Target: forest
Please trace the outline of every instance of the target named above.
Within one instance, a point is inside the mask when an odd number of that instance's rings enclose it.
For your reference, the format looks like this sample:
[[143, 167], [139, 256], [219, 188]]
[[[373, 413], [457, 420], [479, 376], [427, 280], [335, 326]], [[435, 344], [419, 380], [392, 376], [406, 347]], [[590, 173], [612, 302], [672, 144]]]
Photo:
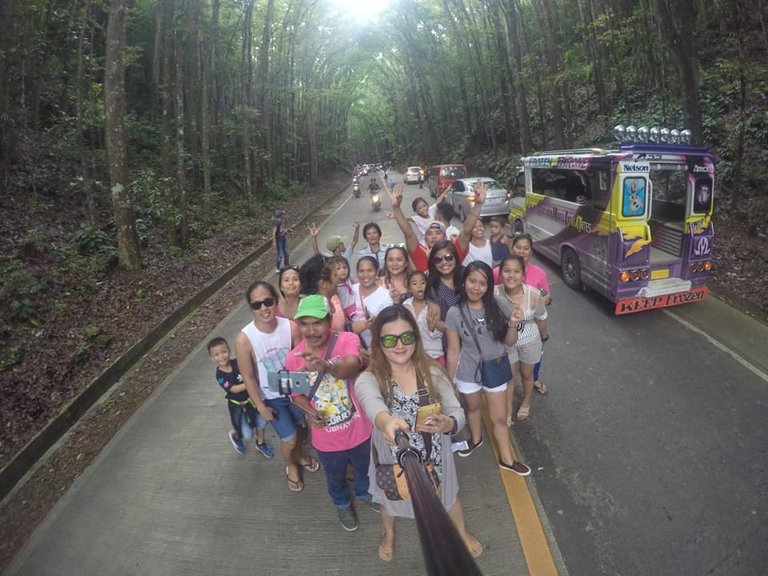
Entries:
[[[204, 242], [231, 242], [235, 230], [245, 251], [266, 239], [272, 209], [299, 198], [357, 162], [392, 161], [397, 166], [463, 160], [474, 173], [486, 173], [508, 183], [522, 154], [549, 149], [611, 145], [611, 130], [616, 123], [691, 129], [694, 143], [709, 148], [717, 158], [716, 282], [768, 312], [768, 291], [759, 272], [768, 268], [768, 9], [762, 0], [392, 0], [373, 20], [357, 21], [331, 0], [6, 0], [0, 4], [0, 258], [0, 466], [8, 461], [85, 380], [117, 354], [116, 341], [140, 336], [131, 316], [139, 309], [154, 317], [152, 277], [181, 292], [202, 257]], [[93, 298], [111, 293], [129, 294], [106, 314], [98, 315]]]

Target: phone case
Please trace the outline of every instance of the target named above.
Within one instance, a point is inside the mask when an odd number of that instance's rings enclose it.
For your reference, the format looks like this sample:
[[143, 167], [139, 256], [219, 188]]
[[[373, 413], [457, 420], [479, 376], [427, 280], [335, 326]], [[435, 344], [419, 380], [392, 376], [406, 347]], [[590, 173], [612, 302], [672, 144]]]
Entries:
[[305, 394], [311, 391], [312, 384], [309, 372], [292, 372], [285, 370], [275, 372], [268, 373], [268, 385], [271, 390], [285, 396], [293, 394]]
[[425, 424], [427, 419], [436, 414], [441, 413], [441, 403], [433, 403], [425, 406], [420, 406], [417, 411], [416, 424]]

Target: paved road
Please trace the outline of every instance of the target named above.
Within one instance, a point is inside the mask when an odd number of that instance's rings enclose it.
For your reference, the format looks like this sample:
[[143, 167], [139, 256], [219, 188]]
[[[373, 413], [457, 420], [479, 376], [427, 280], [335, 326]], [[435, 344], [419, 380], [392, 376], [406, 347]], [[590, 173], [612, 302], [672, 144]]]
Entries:
[[694, 575], [751, 576], [768, 573], [768, 384], [768, 328], [717, 300], [661, 311], [614, 318], [609, 304], [594, 293], [577, 293], [564, 286], [556, 269], [548, 268], [555, 301], [550, 310], [550, 341], [542, 377], [551, 390], [548, 396], [535, 398], [530, 422], [516, 425], [516, 436], [535, 473], [535, 482], [570, 575]]
[[[202, 343], [102, 452], [97, 461], [77, 480], [5, 574], [37, 576], [95, 576], [147, 574], [154, 576], [286, 575], [307, 574], [350, 576], [425, 573], [414, 522], [398, 521], [395, 558], [391, 564], [382, 563], [375, 554], [381, 529], [379, 517], [369, 509], [362, 509], [360, 530], [348, 534], [338, 525], [335, 512], [326, 493], [323, 475], [305, 476], [306, 489], [298, 495], [288, 491], [279, 457], [269, 461], [251, 452], [241, 457], [233, 452], [226, 435], [229, 425], [223, 397], [213, 379], [213, 368]], [[528, 573], [515, 523], [490, 446], [485, 446], [470, 458], [457, 461], [468, 526], [487, 547], [478, 564], [486, 576]], [[374, 215], [384, 230], [384, 241], [399, 241], [395, 223], [380, 212], [372, 215], [365, 194], [358, 200], [341, 197], [323, 210], [333, 216], [320, 232], [320, 239], [338, 233], [351, 237], [351, 221], [355, 216], [364, 221]], [[210, 332], [231, 339], [252, 317], [243, 305]], [[527, 481], [516, 477], [506, 480], [514, 489], [526, 492]], [[295, 263], [308, 257], [307, 245], [292, 254]], [[417, 185], [408, 188], [407, 203], [419, 193]]]

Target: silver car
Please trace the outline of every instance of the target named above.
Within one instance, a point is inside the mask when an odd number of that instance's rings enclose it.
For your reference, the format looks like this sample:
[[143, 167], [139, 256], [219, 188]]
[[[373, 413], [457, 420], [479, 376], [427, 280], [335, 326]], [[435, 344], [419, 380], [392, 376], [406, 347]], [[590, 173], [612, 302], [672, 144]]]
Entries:
[[510, 211], [510, 193], [493, 179], [488, 177], [459, 178], [449, 186], [446, 200], [451, 203], [459, 218], [464, 221], [474, 205], [474, 186], [480, 181], [485, 182], [486, 190], [486, 199], [482, 207], [480, 216], [485, 217], [501, 215], [507, 217]]

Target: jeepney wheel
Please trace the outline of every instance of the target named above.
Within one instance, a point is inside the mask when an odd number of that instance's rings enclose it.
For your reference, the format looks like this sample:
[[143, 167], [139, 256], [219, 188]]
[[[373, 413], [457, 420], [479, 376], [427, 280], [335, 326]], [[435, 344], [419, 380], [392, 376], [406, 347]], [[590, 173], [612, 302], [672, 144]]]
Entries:
[[582, 284], [580, 274], [580, 263], [577, 255], [571, 248], [565, 248], [563, 251], [561, 261], [561, 269], [564, 282], [566, 285], [575, 290], [582, 290]]

